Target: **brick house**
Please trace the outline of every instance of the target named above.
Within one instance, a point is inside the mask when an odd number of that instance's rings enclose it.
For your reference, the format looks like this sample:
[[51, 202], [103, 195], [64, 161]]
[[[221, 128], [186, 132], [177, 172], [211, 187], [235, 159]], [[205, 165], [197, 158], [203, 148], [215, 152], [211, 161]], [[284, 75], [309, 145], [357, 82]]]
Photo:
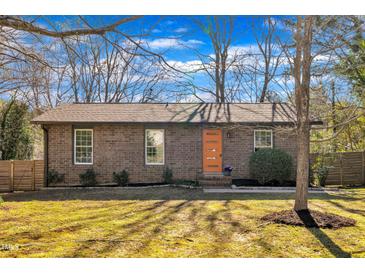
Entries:
[[55, 170], [66, 176], [63, 185], [79, 185], [79, 174], [92, 167], [98, 174], [97, 180], [101, 183], [112, 182], [112, 173], [126, 169], [129, 174], [131, 183], [161, 182], [163, 169], [167, 166], [172, 169], [174, 178], [186, 180], [195, 180], [203, 175], [220, 174], [225, 165], [233, 166], [232, 178], [249, 178], [249, 170], [248, 163], [250, 155], [257, 149], [265, 147], [273, 147], [285, 150], [296, 160], [296, 139], [294, 131], [294, 111], [288, 104], [270, 103], [253, 104], [239, 103], [216, 104], [212, 103], [163, 103], [142, 104], [136, 103], [108, 104], [97, 103], [93, 104], [76, 104], [64, 105], [48, 111], [35, 118], [33, 122], [42, 125], [45, 135], [45, 156], [46, 170]]

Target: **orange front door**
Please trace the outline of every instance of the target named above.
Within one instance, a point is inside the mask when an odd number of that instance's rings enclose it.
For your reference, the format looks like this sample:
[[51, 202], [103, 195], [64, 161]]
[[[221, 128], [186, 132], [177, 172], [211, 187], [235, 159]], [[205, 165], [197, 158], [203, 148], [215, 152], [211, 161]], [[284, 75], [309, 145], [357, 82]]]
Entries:
[[222, 172], [222, 129], [203, 129], [203, 172], [211, 172], [215, 173], [218, 172]]

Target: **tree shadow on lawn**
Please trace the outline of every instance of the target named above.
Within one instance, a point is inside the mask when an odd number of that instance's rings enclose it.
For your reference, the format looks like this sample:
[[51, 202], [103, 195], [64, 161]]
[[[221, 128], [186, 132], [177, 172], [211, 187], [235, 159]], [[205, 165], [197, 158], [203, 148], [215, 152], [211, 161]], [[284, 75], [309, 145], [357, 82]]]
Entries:
[[[309, 227], [305, 226], [308, 231], [319, 240], [322, 245], [334, 256], [337, 258], [351, 258], [351, 253], [345, 251], [332, 240], [324, 231], [319, 228], [313, 227]], [[302, 215], [303, 214], [298, 214], [301, 220], [302, 218], [303, 223], [310, 224], [315, 224], [316, 222], [311, 215], [312, 214], [308, 214]]]
[[[250, 231], [241, 223], [231, 215], [229, 201], [222, 202], [217, 208], [210, 208], [209, 201], [203, 201], [196, 203], [185, 201], [165, 202], [156, 206], [154, 202], [154, 209], [147, 214], [124, 224], [118, 225], [113, 230], [99, 237], [84, 239], [79, 244], [77, 249], [67, 252], [67, 257], [82, 257], [91, 252], [97, 257], [103, 257], [108, 256], [117, 257], [129, 256], [158, 257], [165, 256], [179, 252], [172, 257], [192, 256], [215, 257], [225, 256], [220, 252], [223, 252], [225, 244], [230, 243], [234, 232], [245, 232]], [[194, 250], [202, 239], [199, 236], [204, 229], [206, 230], [204, 242], [208, 239], [210, 244], [198, 253]], [[117, 218], [124, 218], [122, 214], [120, 217], [114, 216]]]
[[359, 209], [349, 208], [337, 202], [330, 200], [328, 202], [333, 205], [337, 207], [342, 210], [346, 211], [350, 213], [359, 215], [365, 217], [365, 210]]
[[[107, 189], [53, 189], [31, 192], [24, 192], [3, 194], [2, 196], [5, 202], [18, 201], [58, 201], [81, 200], [101, 201], [116, 200], [283, 200], [294, 199], [294, 193], [206, 193], [201, 189], [188, 189], [168, 187], [160, 187], [158, 188], [151, 188], [117, 189], [113, 188]], [[359, 198], [355, 198], [348, 195], [343, 195], [339, 193], [310, 193], [309, 197], [313, 199], [326, 200], [340, 199], [345, 200], [361, 200], [365, 197]]]
[[307, 226], [307, 230], [312, 233], [313, 237], [314, 235], [328, 251], [337, 258], [352, 258], [351, 253], [345, 251], [339, 246], [334, 242], [333, 242], [331, 238], [320, 229], [318, 228], [308, 228]]
[[[229, 237], [232, 237], [232, 232], [238, 230], [247, 231], [247, 228], [244, 227], [229, 214], [229, 208], [228, 201], [224, 203], [217, 209], [209, 209], [208, 206], [209, 201], [203, 201], [197, 204], [187, 200], [176, 202], [165, 202], [157, 207], [142, 217], [122, 225], [115, 227], [115, 231], [103, 236], [100, 238], [85, 240], [81, 242], [78, 248], [67, 255], [71, 257], [81, 257], [93, 250], [97, 250], [96, 257], [113, 256], [119, 256], [128, 250], [129, 254], [126, 256], [160, 257], [180, 250], [181, 253], [176, 254], [177, 257], [185, 256], [191, 252], [194, 253], [194, 245], [195, 238], [202, 230], [206, 226], [207, 231], [213, 244], [202, 253], [213, 254], [218, 257], [222, 248], [222, 244], [226, 242], [230, 242]], [[203, 223], [198, 223], [194, 219], [198, 217]], [[180, 230], [179, 226], [184, 226], [185, 229]], [[156, 253], [150, 253], [156, 250], [161, 250]]]

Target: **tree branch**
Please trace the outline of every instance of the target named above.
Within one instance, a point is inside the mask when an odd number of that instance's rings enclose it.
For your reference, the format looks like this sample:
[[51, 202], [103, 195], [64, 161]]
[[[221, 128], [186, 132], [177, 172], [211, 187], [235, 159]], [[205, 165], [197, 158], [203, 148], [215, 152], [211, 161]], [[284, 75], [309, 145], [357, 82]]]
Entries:
[[86, 29], [76, 29], [65, 31], [56, 31], [50, 30], [37, 26], [34, 24], [23, 20], [18, 17], [12, 16], [0, 16], [0, 26], [4, 27], [8, 27], [13, 29], [47, 36], [57, 38], [62, 38], [71, 36], [82, 35], [102, 35], [108, 32], [113, 31], [120, 25], [136, 20], [143, 16], [132, 16], [121, 19], [112, 24], [98, 28]]

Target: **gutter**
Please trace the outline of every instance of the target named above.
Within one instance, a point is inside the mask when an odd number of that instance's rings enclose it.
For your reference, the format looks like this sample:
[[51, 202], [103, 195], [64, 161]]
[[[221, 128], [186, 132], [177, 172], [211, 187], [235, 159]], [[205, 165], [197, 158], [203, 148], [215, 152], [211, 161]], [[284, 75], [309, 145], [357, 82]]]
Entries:
[[48, 130], [43, 124], [42, 127], [44, 134], [44, 176], [45, 186], [48, 187]]

